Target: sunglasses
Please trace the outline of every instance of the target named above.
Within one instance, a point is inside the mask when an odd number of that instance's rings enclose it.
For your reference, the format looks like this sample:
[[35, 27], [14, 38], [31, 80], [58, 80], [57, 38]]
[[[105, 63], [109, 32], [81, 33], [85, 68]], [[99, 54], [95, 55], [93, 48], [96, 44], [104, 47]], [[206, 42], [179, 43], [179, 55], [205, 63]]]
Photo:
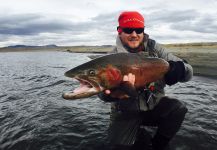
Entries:
[[138, 34], [140, 34], [144, 32], [144, 28], [121, 28], [124, 33], [129, 34], [130, 34], [134, 31]]

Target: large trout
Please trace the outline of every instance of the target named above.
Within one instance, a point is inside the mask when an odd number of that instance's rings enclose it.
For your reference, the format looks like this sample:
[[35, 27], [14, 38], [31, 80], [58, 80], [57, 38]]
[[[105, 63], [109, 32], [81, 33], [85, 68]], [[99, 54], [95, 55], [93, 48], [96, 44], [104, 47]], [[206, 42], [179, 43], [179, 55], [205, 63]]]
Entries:
[[103, 56], [92, 60], [76, 67], [66, 72], [65, 76], [78, 80], [80, 83], [80, 87], [76, 88], [71, 92], [63, 94], [63, 98], [72, 100], [77, 99], [89, 97], [97, 94], [107, 89], [111, 89], [118, 88], [123, 85], [123, 76], [131, 73], [135, 75], [135, 81], [134, 88], [137, 89], [143, 87], [149, 83], [162, 79], [169, 69], [169, 65], [167, 61], [159, 58], [155, 58], [147, 57], [142, 53], [117, 53]]

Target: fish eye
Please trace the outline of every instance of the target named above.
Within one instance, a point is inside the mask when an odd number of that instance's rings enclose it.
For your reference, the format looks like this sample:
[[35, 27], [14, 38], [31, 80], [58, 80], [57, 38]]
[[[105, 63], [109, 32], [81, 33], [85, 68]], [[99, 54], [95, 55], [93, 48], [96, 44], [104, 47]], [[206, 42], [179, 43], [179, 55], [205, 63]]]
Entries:
[[95, 71], [93, 70], [89, 70], [89, 74], [90, 76], [94, 76], [95, 75]]

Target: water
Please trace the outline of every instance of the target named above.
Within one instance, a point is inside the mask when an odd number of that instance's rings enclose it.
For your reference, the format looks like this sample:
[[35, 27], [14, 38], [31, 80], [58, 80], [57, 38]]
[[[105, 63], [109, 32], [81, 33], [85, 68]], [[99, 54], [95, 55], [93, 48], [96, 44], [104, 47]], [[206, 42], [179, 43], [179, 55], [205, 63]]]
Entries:
[[[74, 101], [68, 101], [61, 98], [62, 92], [71, 89], [78, 85], [71, 80], [63, 76], [63, 73], [71, 68], [89, 60], [86, 54], [78, 54], [62, 52], [12, 52], [10, 53], [0, 53], [0, 149], [7, 150], [35, 150], [57, 150], [61, 149], [74, 150], [86, 150], [101, 149], [106, 143], [107, 130], [109, 123], [110, 104], [100, 100], [95, 96], [87, 99]], [[168, 95], [174, 97], [178, 98], [185, 102], [189, 110], [182, 127], [175, 137], [171, 142], [171, 148], [178, 150], [216, 150], [217, 148], [217, 92], [217, 80], [201, 77], [194, 77], [193, 80], [185, 84], [181, 83], [171, 87], [166, 88]]]

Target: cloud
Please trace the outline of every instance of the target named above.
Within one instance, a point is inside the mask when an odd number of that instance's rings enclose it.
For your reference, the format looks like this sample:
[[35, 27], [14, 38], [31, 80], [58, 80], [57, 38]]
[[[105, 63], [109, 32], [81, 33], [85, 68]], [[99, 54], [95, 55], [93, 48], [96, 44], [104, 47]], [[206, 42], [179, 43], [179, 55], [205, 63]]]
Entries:
[[76, 34], [81, 34], [95, 29], [102, 30], [112, 30], [111, 26], [115, 24], [114, 12], [113, 14], [109, 14], [99, 15], [88, 20], [84, 22], [73, 22], [69, 20], [65, 19], [54, 19], [35, 14], [28, 14], [12, 15], [8, 15], [0, 18], [0, 34], [11, 35], [37, 35], [41, 33], [59, 33], [70, 32]]
[[50, 17], [46, 17], [42, 15], [36, 14], [29, 14], [9, 15], [0, 17], [0, 36], [6, 38], [2, 38], [1, 43], [2, 44], [8, 43], [13, 45], [21, 43], [25, 44], [36, 45], [48, 44], [53, 43], [61, 45], [64, 45], [64, 42], [67, 45], [76, 45], [76, 43], [87, 45], [85, 44], [97, 44], [100, 40], [104, 44], [111, 44], [110, 41], [106, 41], [111, 37], [107, 37], [112, 35], [114, 40], [114, 34], [116, 29], [116, 25], [115, 17], [114, 13], [111, 14], [101, 14], [97, 16], [91, 18], [85, 21], [79, 22], [74, 22], [69, 19], [65, 19], [68, 17], [63, 16], [59, 19]]
[[101, 32], [105, 32], [103, 33], [108, 34], [116, 32], [116, 31], [118, 24], [117, 20], [119, 12], [115, 12], [111, 13], [105, 14], [100, 14], [97, 16], [93, 18], [92, 17], [91, 23], [94, 28], [99, 30]]
[[180, 24], [182, 22], [187, 21], [194, 20], [200, 15], [197, 11], [193, 10], [159, 10], [161, 11], [156, 11], [146, 16], [147, 19], [147, 23], [151, 26], [165, 24]]
[[22, 14], [20, 15], [12, 15], [2, 16], [0, 19], [0, 34], [11, 35], [38, 35], [38, 34], [46, 32], [51, 33], [58, 33], [66, 31], [70, 29], [72, 25], [72, 23], [66, 20], [62, 20], [48, 19], [45, 17], [39, 15], [33, 14]]
[[217, 32], [217, 28], [216, 30], [217, 24], [216, 16], [208, 15], [208, 14], [206, 15], [200, 15], [200, 17], [197, 17], [197, 18], [193, 20], [189, 20], [185, 21], [181, 24], [175, 24], [171, 25], [171, 28], [174, 29], [182, 31], [190, 31], [202, 33], [207, 33], [216, 34]]
[[157, 11], [152, 13], [147, 16], [147, 24], [148, 24], [150, 28], [158, 27], [163, 25], [167, 25], [171, 30], [182, 31], [188, 31], [204, 33], [217, 33], [216, 26], [217, 28], [217, 19], [215, 14], [203, 14], [195, 10], [190, 10], [192, 9], [188, 10], [165, 10]]
[[[121, 10], [116, 10], [114, 11], [97, 13], [94, 15], [90, 15], [86, 14], [86, 18], [81, 18], [81, 20], [74, 14], [61, 14], [59, 13], [55, 14], [51, 13], [51, 14], [38, 13], [34, 12], [30, 13], [8, 14], [2, 15], [0, 17], [0, 45], [22, 44], [41, 45], [49, 44], [66, 45], [90, 45], [111, 44], [115, 44], [116, 28], [118, 24], [117, 20]], [[216, 31], [217, 22], [216, 15], [211, 13], [202, 13], [195, 9], [162, 9], [151, 7], [146, 7], [144, 14], [146, 22], [146, 32], [161, 42], [165, 42], [173, 41], [175, 42], [196, 40], [201, 41], [206, 40], [213, 41], [217, 38], [216, 34], [217, 30]], [[88, 3], [88, 6], [92, 8], [95, 7], [95, 3]]]

